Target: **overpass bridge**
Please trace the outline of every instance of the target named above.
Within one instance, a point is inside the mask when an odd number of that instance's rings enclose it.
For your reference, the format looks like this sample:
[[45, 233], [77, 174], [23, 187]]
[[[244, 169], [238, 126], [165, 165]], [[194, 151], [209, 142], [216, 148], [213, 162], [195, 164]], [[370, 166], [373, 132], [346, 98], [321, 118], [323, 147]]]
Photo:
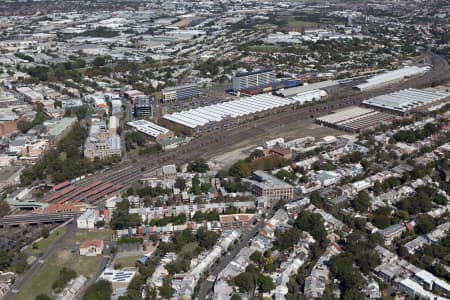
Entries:
[[17, 226], [32, 225], [54, 223], [62, 223], [68, 220], [76, 217], [80, 213], [76, 212], [65, 212], [61, 213], [55, 213], [47, 214], [35, 213], [15, 215], [11, 215], [0, 218], [0, 228], [3, 228], [11, 226]]

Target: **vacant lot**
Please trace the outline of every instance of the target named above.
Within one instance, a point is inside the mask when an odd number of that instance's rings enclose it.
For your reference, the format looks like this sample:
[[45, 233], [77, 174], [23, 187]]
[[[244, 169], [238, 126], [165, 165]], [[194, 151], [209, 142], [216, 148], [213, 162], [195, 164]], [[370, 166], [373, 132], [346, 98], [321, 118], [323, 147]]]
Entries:
[[66, 226], [59, 228], [54, 231], [50, 234], [48, 238], [43, 239], [36, 243], [34, 248], [33, 250], [33, 246], [28, 247], [26, 251], [24, 252], [30, 255], [37, 256], [41, 253], [43, 253], [54, 243], [60, 238], [63, 236], [66, 230]]

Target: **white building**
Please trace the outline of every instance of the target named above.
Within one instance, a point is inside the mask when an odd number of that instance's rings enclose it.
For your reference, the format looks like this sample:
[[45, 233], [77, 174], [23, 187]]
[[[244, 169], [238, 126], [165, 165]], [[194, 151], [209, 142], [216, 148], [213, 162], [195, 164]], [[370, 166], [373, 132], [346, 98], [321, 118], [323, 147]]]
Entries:
[[99, 214], [98, 210], [90, 209], [85, 211], [82, 215], [77, 218], [77, 228], [80, 229], [94, 229], [95, 227], [95, 223], [97, 222]]

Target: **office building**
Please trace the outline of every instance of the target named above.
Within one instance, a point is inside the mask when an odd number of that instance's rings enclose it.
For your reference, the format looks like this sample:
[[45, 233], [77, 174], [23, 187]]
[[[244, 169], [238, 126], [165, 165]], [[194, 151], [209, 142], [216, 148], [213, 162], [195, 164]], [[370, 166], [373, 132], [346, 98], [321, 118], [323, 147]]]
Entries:
[[137, 97], [134, 101], [134, 117], [137, 118], [144, 118], [151, 117], [153, 116], [153, 112], [152, 107], [153, 97], [145, 96], [139, 96], [141, 97]]
[[276, 75], [274, 71], [270, 69], [261, 70], [249, 72], [240, 72], [235, 74], [232, 80], [233, 91], [238, 91], [242, 89], [268, 85], [276, 80]]
[[166, 88], [162, 90], [162, 99], [163, 103], [172, 102], [172, 101], [181, 100], [192, 98], [197, 96], [200, 94], [200, 90], [197, 84], [188, 84], [186, 85], [178, 86], [174, 87]]

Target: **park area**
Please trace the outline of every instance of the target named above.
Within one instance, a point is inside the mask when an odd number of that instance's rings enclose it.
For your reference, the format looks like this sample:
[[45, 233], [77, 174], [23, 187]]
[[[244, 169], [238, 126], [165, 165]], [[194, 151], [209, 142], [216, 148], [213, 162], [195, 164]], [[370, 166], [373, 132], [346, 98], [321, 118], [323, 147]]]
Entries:
[[34, 275], [20, 290], [14, 299], [21, 300], [26, 300], [35, 299], [36, 295], [43, 294], [52, 295], [53, 287], [54, 284], [60, 276], [60, 272], [64, 268], [75, 271], [77, 276], [82, 275], [89, 279], [95, 276], [103, 256], [79, 256], [79, 246], [83, 241], [95, 239], [111, 240], [112, 234], [112, 230], [78, 231], [64, 235], [66, 231], [66, 227], [61, 227], [50, 234], [48, 238], [36, 242], [34, 247], [32, 246], [25, 250], [26, 254], [38, 257], [54, 244], [58, 242], [62, 244], [43, 262], [41, 267]]

